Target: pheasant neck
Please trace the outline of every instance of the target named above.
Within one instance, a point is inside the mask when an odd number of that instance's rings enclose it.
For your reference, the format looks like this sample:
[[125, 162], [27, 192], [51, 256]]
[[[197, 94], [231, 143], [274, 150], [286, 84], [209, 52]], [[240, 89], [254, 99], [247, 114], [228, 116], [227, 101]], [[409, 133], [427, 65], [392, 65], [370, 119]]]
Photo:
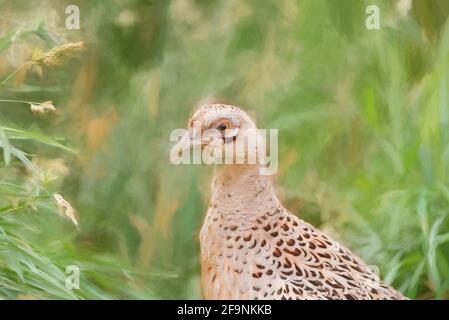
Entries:
[[270, 178], [259, 173], [260, 165], [225, 165], [219, 172], [214, 181], [211, 203], [211, 206], [217, 207], [224, 220], [251, 220], [262, 214], [275, 208], [279, 203], [274, 193]]

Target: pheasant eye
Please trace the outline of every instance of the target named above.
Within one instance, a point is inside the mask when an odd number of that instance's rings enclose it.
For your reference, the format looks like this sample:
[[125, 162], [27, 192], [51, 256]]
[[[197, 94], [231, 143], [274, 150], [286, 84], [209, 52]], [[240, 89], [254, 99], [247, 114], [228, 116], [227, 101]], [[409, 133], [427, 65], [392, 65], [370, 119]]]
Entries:
[[229, 129], [230, 126], [228, 122], [220, 122], [222, 123], [218, 124], [217, 129], [218, 131], [223, 132], [228, 129]]

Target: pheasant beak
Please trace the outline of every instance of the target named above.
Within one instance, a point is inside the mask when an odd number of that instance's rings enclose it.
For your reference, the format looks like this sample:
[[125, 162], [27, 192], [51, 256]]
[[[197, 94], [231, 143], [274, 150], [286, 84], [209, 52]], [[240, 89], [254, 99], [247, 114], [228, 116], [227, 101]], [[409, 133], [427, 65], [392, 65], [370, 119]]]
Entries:
[[177, 144], [178, 152], [178, 156], [182, 156], [182, 154], [190, 150], [190, 149], [203, 148], [203, 147], [208, 144], [200, 140], [202, 139], [192, 137], [190, 133], [186, 131], [186, 133]]

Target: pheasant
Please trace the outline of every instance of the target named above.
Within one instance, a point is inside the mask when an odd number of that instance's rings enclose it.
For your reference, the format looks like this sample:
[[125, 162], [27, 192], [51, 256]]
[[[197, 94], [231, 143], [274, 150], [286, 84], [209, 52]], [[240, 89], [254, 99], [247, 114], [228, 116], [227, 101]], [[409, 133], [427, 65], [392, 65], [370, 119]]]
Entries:
[[[376, 274], [359, 258], [346, 248], [326, 234], [288, 211], [280, 202], [274, 192], [269, 176], [260, 174], [261, 164], [223, 164], [213, 182], [211, 200], [200, 233], [201, 261], [203, 294], [206, 299], [380, 299], [407, 299], [402, 294], [382, 282]], [[247, 113], [235, 106], [219, 104], [207, 104], [198, 108], [189, 121], [189, 132], [179, 143], [180, 154], [192, 148], [208, 149], [243, 148], [243, 154], [247, 156], [247, 145], [243, 141], [243, 132], [248, 129], [256, 129], [256, 124]], [[202, 130], [212, 129], [217, 131], [220, 139], [210, 140], [201, 135], [195, 144], [191, 134], [194, 123], [199, 124]]]

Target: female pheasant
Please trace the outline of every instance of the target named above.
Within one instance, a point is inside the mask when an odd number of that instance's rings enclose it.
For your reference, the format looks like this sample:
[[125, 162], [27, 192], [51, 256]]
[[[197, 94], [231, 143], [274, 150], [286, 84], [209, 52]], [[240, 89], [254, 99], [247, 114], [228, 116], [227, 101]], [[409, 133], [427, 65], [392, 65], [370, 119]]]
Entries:
[[[382, 282], [377, 275], [349, 250], [330, 237], [286, 210], [275, 195], [269, 177], [260, 174], [260, 164], [224, 164], [213, 181], [212, 196], [200, 234], [202, 278], [204, 298], [209, 299], [406, 299], [400, 293]], [[180, 151], [184, 152], [192, 147], [212, 150], [221, 157], [220, 150], [241, 149], [244, 159], [233, 156], [235, 161], [248, 159], [248, 144], [244, 140], [244, 132], [250, 129], [256, 129], [255, 122], [243, 111], [235, 106], [218, 104], [207, 104], [199, 108], [189, 121], [190, 134], [180, 141]], [[201, 134], [196, 144], [191, 132], [196, 122], [203, 130], [212, 129], [217, 132], [218, 139], [210, 139]]]

